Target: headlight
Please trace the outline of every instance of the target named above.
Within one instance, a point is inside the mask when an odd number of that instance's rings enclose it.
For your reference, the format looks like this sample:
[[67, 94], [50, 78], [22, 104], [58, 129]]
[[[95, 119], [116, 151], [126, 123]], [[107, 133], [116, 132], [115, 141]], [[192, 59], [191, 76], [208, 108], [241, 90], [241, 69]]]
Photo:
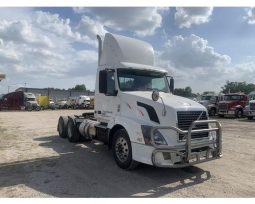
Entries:
[[[150, 145], [151, 145], [151, 131], [153, 127], [144, 125], [141, 126], [144, 139], [145, 143], [145, 144]], [[167, 144], [166, 140], [165, 140], [163, 135], [156, 129], [153, 133], [153, 138], [156, 145], [167, 145]]]
[[167, 145], [167, 143], [164, 138], [162, 134], [156, 129], [153, 133], [153, 137], [155, 144], [160, 145]]

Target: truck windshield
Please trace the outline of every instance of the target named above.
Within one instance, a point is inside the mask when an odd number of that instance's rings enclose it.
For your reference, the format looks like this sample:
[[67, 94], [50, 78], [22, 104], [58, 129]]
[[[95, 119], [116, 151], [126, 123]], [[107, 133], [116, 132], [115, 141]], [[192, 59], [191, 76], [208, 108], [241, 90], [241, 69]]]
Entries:
[[255, 95], [251, 95], [250, 98], [250, 100], [255, 100]]
[[209, 100], [213, 97], [211, 96], [203, 96], [202, 95], [201, 100]]
[[224, 100], [228, 101], [237, 100], [241, 100], [241, 96], [239, 95], [225, 95], [224, 98]]
[[169, 88], [165, 73], [154, 71], [143, 70], [133, 69], [117, 69], [119, 87], [121, 91], [148, 91], [155, 90], [163, 92], [170, 93]]

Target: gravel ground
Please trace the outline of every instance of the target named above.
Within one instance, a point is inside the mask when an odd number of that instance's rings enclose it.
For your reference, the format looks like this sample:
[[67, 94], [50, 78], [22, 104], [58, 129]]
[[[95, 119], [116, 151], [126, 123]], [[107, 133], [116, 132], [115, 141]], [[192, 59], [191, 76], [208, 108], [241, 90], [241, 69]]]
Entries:
[[244, 119], [219, 119], [223, 128], [223, 158], [184, 169], [163, 169], [141, 164], [135, 171], [125, 171], [117, 167], [109, 150], [104, 145], [92, 142], [73, 144], [64, 139], [58, 137], [56, 128], [59, 115], [73, 115], [83, 112], [76, 110], [57, 110], [55, 111], [25, 112], [0, 112], [0, 197], [254, 197], [255, 193], [255, 120], [251, 121]]

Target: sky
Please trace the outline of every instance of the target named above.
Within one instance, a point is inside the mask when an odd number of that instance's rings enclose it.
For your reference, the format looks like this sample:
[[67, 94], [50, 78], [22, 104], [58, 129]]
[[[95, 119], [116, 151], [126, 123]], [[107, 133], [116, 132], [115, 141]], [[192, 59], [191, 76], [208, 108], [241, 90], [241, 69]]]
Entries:
[[59, 8], [55, 7], [37, 8], [26, 7], [22, 8], [1, 8], [0, 10], [0, 73], [6, 74], [6, 79], [0, 82], [0, 94], [12, 91], [21, 86], [37, 88], [44, 88], [51, 87], [64, 89], [71, 88], [78, 84], [85, 84], [88, 89], [94, 90], [97, 65], [97, 47], [96, 34], [103, 35], [108, 32], [127, 36], [146, 41], [153, 46], [155, 54], [155, 66], [166, 68], [175, 79], [175, 88], [191, 87], [194, 93], [209, 91], [219, 92], [226, 81], [244, 81], [255, 84], [255, 8], [241, 7], [172, 7], [168, 8], [144, 7], [79, 7], [73, 8], [69, 7]]

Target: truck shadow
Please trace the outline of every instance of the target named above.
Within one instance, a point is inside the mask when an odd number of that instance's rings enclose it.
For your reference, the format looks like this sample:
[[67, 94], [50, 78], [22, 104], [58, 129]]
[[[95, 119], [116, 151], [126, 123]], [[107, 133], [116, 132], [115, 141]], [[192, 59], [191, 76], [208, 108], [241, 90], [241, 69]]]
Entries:
[[24, 161], [2, 164], [0, 164], [0, 188], [6, 187], [10, 187], [18, 185], [24, 185], [35, 190], [40, 192], [38, 196], [42, 197], [44, 195], [58, 197], [160, 197], [188, 187], [203, 183], [211, 178], [210, 171], [205, 171], [197, 167], [192, 167], [181, 169], [169, 169], [157, 168], [147, 165], [140, 165], [135, 171], [126, 171], [119, 168], [114, 161], [111, 152], [103, 145], [89, 142], [85, 143], [72, 144], [65, 140], [55, 135], [52, 136], [40, 137], [35, 139], [41, 147], [46, 148], [51, 152], [53, 151], [57, 155], [49, 157], [33, 159]]

